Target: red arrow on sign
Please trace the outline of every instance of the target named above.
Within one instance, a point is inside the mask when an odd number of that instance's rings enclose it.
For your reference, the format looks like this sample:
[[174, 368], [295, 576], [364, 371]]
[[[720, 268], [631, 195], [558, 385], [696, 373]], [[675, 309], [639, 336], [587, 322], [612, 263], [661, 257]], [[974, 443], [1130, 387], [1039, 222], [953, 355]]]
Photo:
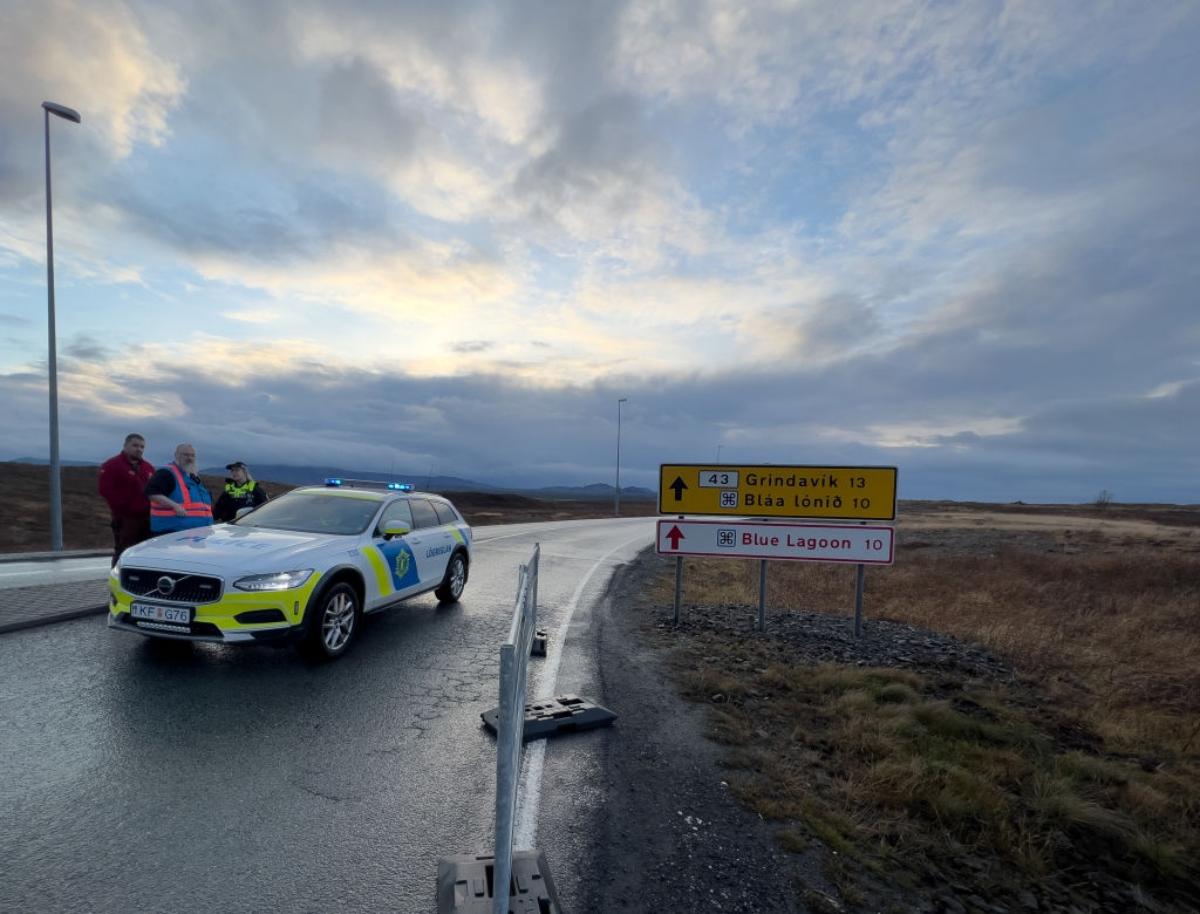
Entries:
[[679, 530], [678, 526], [673, 526], [671, 530], [664, 536], [670, 540], [672, 550], [678, 550], [679, 541], [686, 538], [684, 534]]

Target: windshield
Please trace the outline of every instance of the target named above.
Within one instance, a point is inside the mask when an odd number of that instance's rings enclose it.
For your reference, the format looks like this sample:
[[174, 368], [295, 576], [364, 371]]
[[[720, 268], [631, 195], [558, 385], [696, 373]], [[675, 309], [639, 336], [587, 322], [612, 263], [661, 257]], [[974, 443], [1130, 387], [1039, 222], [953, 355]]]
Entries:
[[356, 535], [366, 531], [381, 502], [373, 499], [322, 494], [289, 493], [260, 507], [234, 522], [239, 526], [336, 535]]

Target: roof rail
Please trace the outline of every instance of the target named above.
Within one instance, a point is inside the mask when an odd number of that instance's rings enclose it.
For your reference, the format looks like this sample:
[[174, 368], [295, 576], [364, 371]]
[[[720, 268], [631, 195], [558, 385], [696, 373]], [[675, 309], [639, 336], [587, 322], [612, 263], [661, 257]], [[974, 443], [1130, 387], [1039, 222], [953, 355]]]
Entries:
[[325, 481], [325, 487], [342, 488], [365, 488], [384, 489], [403, 492], [412, 492], [414, 488], [413, 484], [389, 481], [357, 479], [341, 477], [327, 477]]

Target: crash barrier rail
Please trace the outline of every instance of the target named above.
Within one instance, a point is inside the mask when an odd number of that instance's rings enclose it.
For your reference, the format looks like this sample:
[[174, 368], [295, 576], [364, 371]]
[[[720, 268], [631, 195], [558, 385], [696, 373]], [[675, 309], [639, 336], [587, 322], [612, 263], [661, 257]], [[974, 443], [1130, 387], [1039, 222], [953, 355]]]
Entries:
[[508, 638], [500, 648], [500, 674], [497, 740], [497, 767], [494, 853], [493, 914], [509, 914], [509, 887], [512, 875], [514, 830], [523, 741], [528, 662], [536, 629], [538, 580], [540, 549], [539, 544], [534, 547], [530, 562], [519, 567], [517, 599]]

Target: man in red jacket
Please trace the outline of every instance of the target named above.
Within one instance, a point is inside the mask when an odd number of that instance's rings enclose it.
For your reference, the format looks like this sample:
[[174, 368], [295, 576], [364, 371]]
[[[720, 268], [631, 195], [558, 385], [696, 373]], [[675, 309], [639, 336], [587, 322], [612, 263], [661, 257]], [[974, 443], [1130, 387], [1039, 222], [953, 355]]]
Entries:
[[99, 471], [98, 490], [110, 508], [114, 538], [114, 566], [124, 549], [150, 538], [149, 503], [143, 491], [155, 468], [143, 458], [145, 439], [139, 434], [128, 434], [121, 452], [103, 463]]

